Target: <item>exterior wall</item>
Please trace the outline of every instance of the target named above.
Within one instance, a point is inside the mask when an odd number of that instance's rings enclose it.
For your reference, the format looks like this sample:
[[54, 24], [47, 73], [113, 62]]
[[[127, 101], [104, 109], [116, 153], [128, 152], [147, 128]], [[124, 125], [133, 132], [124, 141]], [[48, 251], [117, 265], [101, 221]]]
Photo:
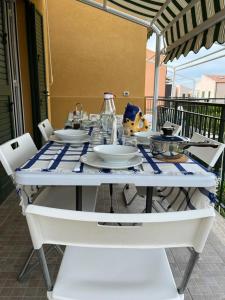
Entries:
[[[225, 98], [225, 83], [216, 83], [216, 98]], [[221, 103], [225, 103], [225, 100], [221, 100]]]
[[[101, 11], [87, 6], [72, 0], [57, 1], [57, 6], [55, 0], [48, 0], [48, 6], [49, 26], [53, 80], [50, 91], [51, 99], [51, 110], [52, 122], [54, 127], [62, 127], [69, 111], [73, 110], [76, 102], [82, 102], [85, 111], [96, 113], [100, 111], [103, 100], [103, 93], [106, 91], [112, 91], [116, 96], [116, 107], [118, 113], [122, 113], [127, 102], [130, 101], [139, 105], [144, 109], [145, 62], [145, 58], [147, 33], [145, 28]], [[130, 91], [130, 97], [123, 97], [123, 91]]]
[[[216, 85], [215, 81], [210, 78], [211, 77], [205, 76], [203, 75], [199, 82], [196, 84], [195, 91], [195, 96], [199, 98], [207, 98], [210, 94], [210, 98], [214, 98], [216, 97], [215, 90]], [[204, 97], [203, 95], [204, 93]]]
[[189, 88], [185, 86], [182, 85], [178, 85], [176, 86], [175, 97], [183, 97], [183, 95], [186, 97], [192, 97], [193, 92], [192, 89]]
[[[148, 50], [147, 49], [146, 56], [146, 62], [145, 81], [145, 96], [150, 96], [151, 98], [154, 94], [154, 70], [155, 66], [154, 62], [155, 58], [155, 52]], [[165, 97], [165, 89], [166, 75], [167, 69], [165, 65], [161, 65], [160, 67], [159, 76], [159, 97]]]

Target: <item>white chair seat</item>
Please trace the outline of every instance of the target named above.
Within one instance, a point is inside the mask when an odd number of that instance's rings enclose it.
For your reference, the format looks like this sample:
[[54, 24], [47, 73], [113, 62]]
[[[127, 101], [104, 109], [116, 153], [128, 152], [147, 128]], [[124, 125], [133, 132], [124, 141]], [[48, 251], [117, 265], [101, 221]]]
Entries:
[[[75, 210], [76, 208], [76, 192], [75, 187], [69, 186], [50, 186], [52, 187], [47, 187], [43, 189], [35, 200], [34, 203], [36, 205], [62, 209]], [[82, 202], [83, 208], [84, 210], [93, 211], [94, 209], [95, 197], [93, 197], [93, 195], [97, 195], [96, 192], [97, 188], [93, 186], [87, 186], [82, 188]]]
[[53, 291], [48, 293], [48, 298], [53, 300], [148, 300], [165, 300], [174, 300], [183, 299], [183, 295], [178, 294], [166, 254], [164, 249], [122, 249], [88, 248], [72, 246], [67, 246], [64, 255]]

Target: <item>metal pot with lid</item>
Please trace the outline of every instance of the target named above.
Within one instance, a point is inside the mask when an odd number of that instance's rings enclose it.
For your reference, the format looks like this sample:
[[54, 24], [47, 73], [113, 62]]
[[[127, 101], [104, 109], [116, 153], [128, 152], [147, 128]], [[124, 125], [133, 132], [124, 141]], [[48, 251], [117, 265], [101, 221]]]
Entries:
[[152, 154], [156, 157], [170, 159], [175, 159], [180, 158], [184, 154], [184, 150], [189, 148], [190, 147], [194, 146], [195, 147], [209, 147], [216, 148], [219, 146], [218, 145], [211, 143], [207, 141], [203, 142], [190, 142], [189, 139], [184, 137], [161, 134], [162, 135], [155, 135], [150, 137], [150, 147]]

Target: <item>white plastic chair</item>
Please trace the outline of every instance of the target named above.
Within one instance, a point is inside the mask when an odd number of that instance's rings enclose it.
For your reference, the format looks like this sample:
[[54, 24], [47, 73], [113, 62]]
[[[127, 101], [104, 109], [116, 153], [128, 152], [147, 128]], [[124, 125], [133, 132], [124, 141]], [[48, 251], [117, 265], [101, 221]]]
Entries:
[[[197, 204], [198, 195], [199, 195], [197, 188], [178, 188], [164, 187], [166, 188], [161, 188], [156, 191], [153, 198], [154, 202], [154, 208], [158, 211], [174, 211], [187, 209], [188, 205], [187, 206], [188, 201], [192, 200], [195, 204], [195, 208]], [[210, 170], [213, 168], [225, 149], [225, 144], [216, 141], [206, 137], [200, 134], [195, 132], [190, 140], [190, 141], [195, 142], [202, 142], [206, 141], [215, 144], [219, 146], [216, 148], [209, 147], [205, 148], [201, 147], [191, 147], [187, 149], [187, 153], [194, 155], [194, 158], [201, 161], [205, 163], [206, 167]], [[134, 187], [133, 185], [134, 195], [132, 201], [139, 195], [145, 195], [146, 193], [145, 189], [141, 187]]]
[[164, 127], [172, 127], [173, 129], [173, 131], [172, 135], [179, 135], [179, 134], [181, 131], [182, 127], [180, 125], [173, 123], [169, 121], [166, 121], [163, 126]]
[[45, 142], [49, 140], [49, 138], [54, 132], [54, 130], [51, 124], [48, 119], [45, 119], [45, 120], [39, 123], [38, 126], [39, 129]]
[[[33, 202], [37, 205], [75, 210], [76, 196], [75, 187], [48, 187], [44, 188], [25, 186], [22, 187], [17, 185], [15, 181], [15, 170], [20, 167], [32, 157], [37, 153], [37, 149], [29, 133], [28, 133], [11, 140], [1, 145], [0, 146], [0, 160], [7, 174], [11, 177], [17, 191], [19, 195], [21, 201], [20, 203], [24, 212], [28, 202]], [[83, 195], [83, 201], [90, 201], [91, 195], [95, 195], [96, 191], [96, 187], [85, 187]], [[32, 250], [29, 255], [24, 267], [18, 278], [21, 280], [25, 274], [28, 267], [30, 261], [34, 253], [34, 250]], [[94, 200], [93, 205], [94, 207]]]
[[198, 133], [194, 132], [192, 137], [190, 141], [193, 142], [205, 142], [205, 141], [218, 145], [218, 147], [216, 148], [206, 147], [208, 148], [196, 147], [192, 147], [188, 148], [187, 152], [193, 155], [197, 158], [204, 162], [209, 168], [213, 168], [218, 160], [222, 154], [224, 150], [225, 146], [225, 144], [221, 143], [206, 137]]
[[[16, 186], [15, 177], [15, 170], [21, 166], [35, 155], [37, 151], [37, 149], [29, 133], [26, 134], [11, 140], [1, 145], [0, 146], [0, 160], [6, 172], [12, 179]], [[47, 187], [39, 193], [37, 199], [36, 197], [35, 202], [41, 205], [42, 201], [45, 206], [58, 207], [61, 205], [60, 207], [70, 209], [75, 209], [75, 189], [72, 187], [57, 187], [57, 192], [52, 192], [56, 187]], [[16, 187], [22, 191], [18, 194], [21, 196], [21, 205], [25, 208], [29, 201], [32, 202], [32, 197], [37, 191], [34, 187], [25, 186], [23, 187]], [[64, 199], [66, 190], [67, 190], [66, 197], [67, 195], [67, 199]], [[47, 195], [48, 193], [48, 198], [42, 195]]]
[[[193, 202], [197, 202], [198, 196], [199, 194], [195, 188], [183, 189], [185, 188], [163, 188], [165, 189], [160, 189], [159, 194], [162, 198], [156, 202], [161, 203], [162, 208], [167, 211], [170, 210], [180, 210], [186, 207], [187, 201], [192, 200]], [[200, 134], [195, 132], [192, 137], [190, 141], [193, 142], [203, 142], [207, 141], [214, 144], [219, 146], [216, 148], [209, 147], [205, 148], [201, 147], [191, 147], [187, 149], [187, 152], [192, 155], [198, 160], [200, 160], [205, 163], [208, 169], [212, 169], [222, 154], [225, 148], [225, 144], [216, 141], [206, 137]], [[187, 195], [188, 197], [190, 199], [187, 199]]]
[[[192, 271], [200, 253], [202, 252], [214, 219], [214, 209], [207, 205], [203, 208], [195, 211], [143, 214], [113, 214], [81, 212], [42, 207], [34, 205], [27, 205], [26, 216], [34, 247], [38, 251], [48, 291], [48, 299], [55, 300], [95, 300], [138, 300], [156, 299], [164, 300], [183, 299], [183, 295]], [[193, 247], [193, 251], [180, 286], [177, 290], [165, 251], [169, 247]], [[53, 289], [42, 247], [46, 243], [59, 244], [67, 246]], [[135, 224], [137, 226], [117, 226], [122, 223]]]

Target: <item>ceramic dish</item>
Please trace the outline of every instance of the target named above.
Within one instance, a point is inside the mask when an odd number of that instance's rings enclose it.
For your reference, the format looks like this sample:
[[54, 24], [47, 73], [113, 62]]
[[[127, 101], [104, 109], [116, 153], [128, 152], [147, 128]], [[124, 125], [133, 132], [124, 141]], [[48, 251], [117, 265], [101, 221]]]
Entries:
[[137, 148], [132, 146], [118, 145], [98, 145], [93, 148], [93, 150], [99, 158], [105, 161], [109, 162], [118, 163], [125, 162], [129, 160], [138, 155], [138, 150]]
[[62, 130], [58, 130], [54, 131], [54, 134], [58, 140], [67, 140], [71, 141], [83, 139], [87, 137], [87, 132], [84, 130], [65, 129], [64, 129], [60, 129]]
[[110, 161], [105, 161], [103, 160], [94, 153], [91, 152], [81, 156], [80, 161], [90, 166], [98, 168], [113, 169], [124, 169], [137, 166], [140, 165], [143, 161], [143, 160], [140, 156], [136, 156], [134, 157], [130, 160], [124, 162], [124, 161], [118, 164]]
[[52, 141], [57, 143], [64, 144], [69, 143], [73, 145], [79, 145], [77, 146], [84, 144], [82, 143], [90, 142], [90, 138], [88, 135], [87, 137], [75, 140], [62, 140], [58, 139], [55, 135], [52, 135], [49, 139], [49, 141]]

